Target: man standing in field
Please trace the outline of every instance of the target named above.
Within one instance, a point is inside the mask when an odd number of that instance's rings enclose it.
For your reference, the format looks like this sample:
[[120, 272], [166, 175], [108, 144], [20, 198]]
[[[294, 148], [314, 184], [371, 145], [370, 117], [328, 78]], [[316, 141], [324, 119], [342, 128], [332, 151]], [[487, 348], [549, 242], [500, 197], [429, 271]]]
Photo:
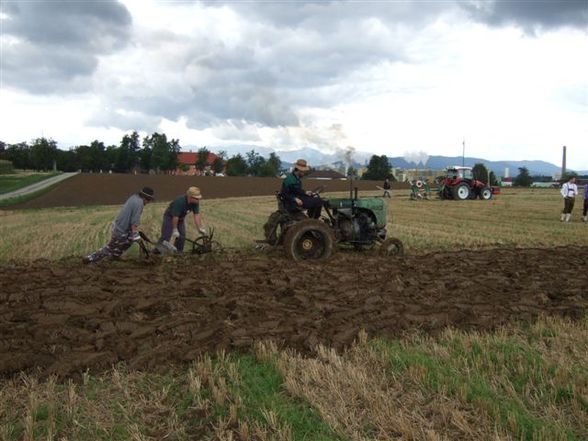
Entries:
[[386, 197], [391, 198], [390, 192], [391, 186], [390, 181], [388, 177], [386, 177], [383, 184], [383, 197]]
[[304, 175], [304, 173], [310, 170], [306, 160], [302, 159], [298, 159], [294, 165], [293, 171], [283, 180], [281, 192], [284, 195], [286, 208], [289, 211], [295, 211], [297, 208], [302, 209], [306, 209], [309, 217], [317, 219], [320, 217], [323, 201], [320, 197], [302, 189], [302, 184], [301, 179]]
[[569, 178], [568, 182], [564, 183], [561, 189], [561, 193], [564, 198], [564, 208], [561, 215], [561, 221], [569, 222], [570, 220], [572, 211], [574, 206], [575, 198], [578, 193], [578, 189], [576, 184], [576, 180], [575, 175]]
[[186, 234], [185, 225], [185, 217], [188, 212], [192, 212], [195, 225], [199, 232], [204, 235], [208, 234], [202, 223], [200, 212], [200, 201], [202, 198], [201, 190], [197, 187], [189, 187], [185, 194], [180, 195], [172, 201], [164, 212], [160, 238], [159, 243], [166, 241], [174, 245], [178, 252], [183, 252]]
[[104, 246], [97, 251], [83, 258], [83, 263], [94, 263], [106, 257], [119, 258], [132, 244], [140, 239], [138, 228], [140, 223], [143, 207], [150, 202], [154, 200], [154, 190], [149, 187], [144, 187], [142, 190], [130, 196], [123, 206], [115, 220], [113, 221], [111, 238], [108, 244]]

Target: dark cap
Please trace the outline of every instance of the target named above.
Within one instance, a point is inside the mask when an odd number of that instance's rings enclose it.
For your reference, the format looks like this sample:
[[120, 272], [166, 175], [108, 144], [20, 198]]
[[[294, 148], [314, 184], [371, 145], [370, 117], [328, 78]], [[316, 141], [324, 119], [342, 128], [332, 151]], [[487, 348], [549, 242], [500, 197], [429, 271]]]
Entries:
[[148, 187], [144, 187], [139, 193], [140, 196], [148, 200], [154, 200], [154, 191], [152, 188]]

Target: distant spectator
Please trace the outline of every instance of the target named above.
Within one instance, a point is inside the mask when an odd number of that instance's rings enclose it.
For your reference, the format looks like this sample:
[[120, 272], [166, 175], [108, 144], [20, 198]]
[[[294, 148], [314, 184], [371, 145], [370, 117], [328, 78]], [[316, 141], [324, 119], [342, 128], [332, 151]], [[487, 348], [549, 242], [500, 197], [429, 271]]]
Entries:
[[583, 216], [582, 218], [584, 222], [588, 222], [588, 182], [584, 187], [583, 209]]
[[112, 225], [111, 239], [108, 243], [97, 251], [87, 256], [82, 259], [83, 263], [87, 264], [96, 262], [106, 257], [115, 258], [119, 258], [132, 244], [140, 239], [138, 228], [140, 224], [141, 217], [144, 205], [154, 200], [154, 190], [145, 186], [142, 190], [130, 196], [123, 206]]
[[578, 193], [578, 189], [576, 183], [576, 179], [573, 175], [568, 181], [569, 182], [564, 183], [561, 189], [561, 194], [564, 198], [564, 208], [561, 215], [561, 221], [570, 222], [571, 214], [574, 208], [575, 198]]
[[386, 177], [383, 184], [383, 188], [384, 194], [383, 192], [383, 197], [386, 197], [391, 198], [390, 192], [391, 186], [390, 181], [388, 177]]

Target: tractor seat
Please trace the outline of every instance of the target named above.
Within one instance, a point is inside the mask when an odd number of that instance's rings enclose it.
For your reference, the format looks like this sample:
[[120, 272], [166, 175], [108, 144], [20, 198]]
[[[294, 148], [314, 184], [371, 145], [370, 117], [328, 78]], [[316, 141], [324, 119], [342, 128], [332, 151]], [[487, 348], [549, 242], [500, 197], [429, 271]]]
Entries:
[[282, 192], [278, 191], [276, 191], [276, 195], [278, 207], [278, 210], [284, 212], [284, 213], [293, 214], [299, 213], [303, 211], [303, 209], [297, 206], [291, 207], [288, 206], [291, 205], [287, 203], [287, 200], [285, 196]]

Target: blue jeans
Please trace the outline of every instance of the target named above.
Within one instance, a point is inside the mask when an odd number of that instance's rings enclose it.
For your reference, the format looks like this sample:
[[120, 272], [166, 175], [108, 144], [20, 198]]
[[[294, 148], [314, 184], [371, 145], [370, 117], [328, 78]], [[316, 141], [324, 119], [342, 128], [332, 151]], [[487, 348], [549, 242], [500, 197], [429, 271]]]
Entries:
[[[165, 240], [169, 242], [173, 231], [173, 216], [164, 213], [163, 220], [161, 231], [161, 235], [159, 241], [161, 242]], [[173, 244], [179, 252], [183, 251], [185, 242], [185, 238], [186, 234], [185, 229], [185, 218], [181, 216], [178, 220], [178, 224], [177, 227], [180, 235]]]

